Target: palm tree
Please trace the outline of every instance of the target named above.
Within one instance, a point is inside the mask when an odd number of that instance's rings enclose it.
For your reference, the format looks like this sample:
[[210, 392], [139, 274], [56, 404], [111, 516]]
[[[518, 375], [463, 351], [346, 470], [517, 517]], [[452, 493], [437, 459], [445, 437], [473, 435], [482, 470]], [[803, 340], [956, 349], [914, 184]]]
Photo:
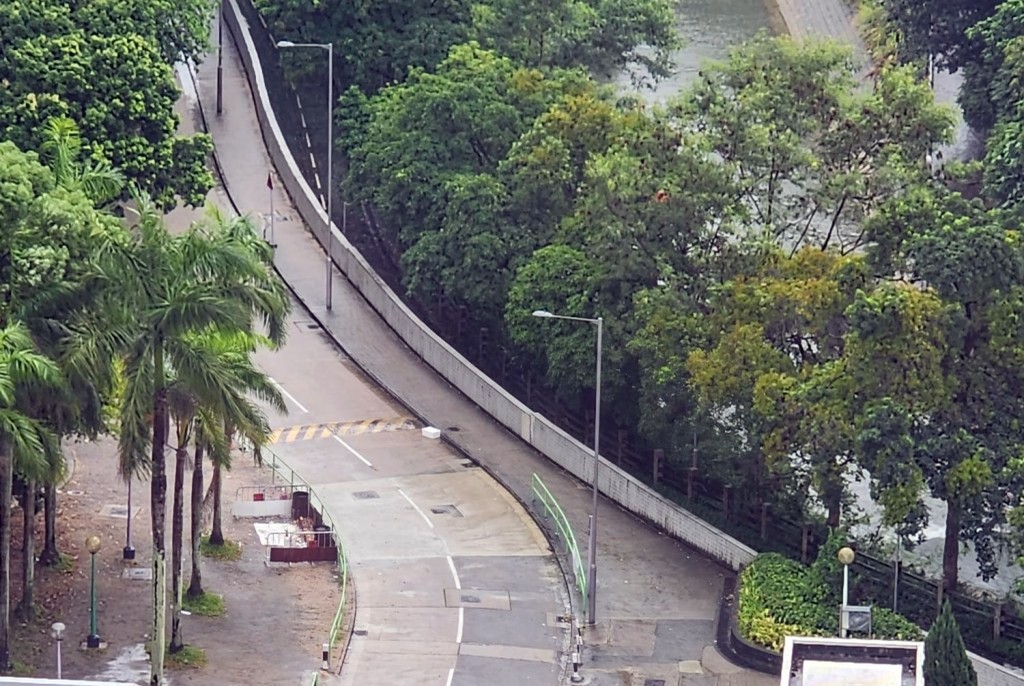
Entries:
[[25, 414], [18, 408], [17, 399], [19, 395], [40, 391], [45, 392], [60, 386], [60, 370], [53, 361], [39, 353], [29, 334], [28, 330], [22, 323], [8, 323], [0, 329], [0, 671], [8, 671], [11, 667], [10, 652], [10, 554], [11, 526], [10, 515], [14, 469], [16, 461], [20, 472], [30, 474], [45, 469], [45, 465], [55, 460], [58, 450], [55, 437], [41, 422]]
[[54, 174], [57, 185], [69, 190], [82, 190], [97, 207], [105, 206], [120, 196], [125, 187], [124, 176], [105, 161], [98, 162], [93, 160], [81, 161], [82, 141], [78, 126], [72, 119], [65, 117], [54, 117], [47, 121], [43, 130], [43, 141], [41, 147], [41, 158]]
[[180, 235], [170, 235], [149, 199], [138, 197], [139, 219], [128, 241], [111, 249], [123, 278], [120, 296], [110, 307], [123, 307], [121, 321], [133, 325], [134, 341], [125, 357], [126, 388], [121, 409], [119, 451], [122, 474], [148, 472], [151, 480], [151, 507], [155, 597], [151, 685], [162, 684], [165, 628], [165, 535], [167, 480], [164, 450], [167, 446], [169, 371], [184, 380], [199, 405], [211, 407], [229, 406], [236, 400], [223, 394], [230, 381], [195, 341], [195, 335], [204, 331], [249, 332], [259, 319], [276, 346], [283, 342], [288, 303], [283, 286], [268, 265], [270, 247], [230, 231], [217, 231], [205, 226], [194, 226]]
[[[228, 418], [235, 424], [246, 427], [249, 432], [267, 436], [268, 424], [262, 412], [248, 397], [254, 395], [280, 409], [284, 404], [280, 394], [265, 375], [255, 369], [251, 361], [251, 354], [259, 346], [273, 346], [265, 337], [243, 332], [227, 333], [216, 328], [187, 337], [197, 356], [206, 356], [202, 367], [207, 379], [211, 377], [223, 384], [216, 395], [220, 400], [217, 406], [204, 405], [191, 386], [192, 380], [177, 373], [168, 388], [168, 405], [176, 427], [176, 458], [172, 507], [172, 628], [169, 650], [175, 653], [184, 647], [180, 631], [181, 577], [183, 564], [184, 504], [183, 486], [189, 443], [195, 442], [201, 480], [201, 461], [207, 444], [211, 445], [216, 460], [225, 452], [226, 442], [222, 436], [220, 440], [212, 440], [218, 418]], [[200, 512], [194, 510], [192, 526], [193, 582], [197, 577]], [[203, 436], [199, 436], [201, 424]], [[193, 483], [193, 494], [197, 486]]]
[[196, 415], [196, 431], [194, 461], [191, 489], [191, 525], [192, 567], [188, 595], [194, 599], [203, 595], [199, 551], [203, 503], [203, 458], [208, 451], [215, 465], [230, 464], [230, 453], [227, 433], [220, 428], [227, 424], [238, 428], [238, 432], [257, 445], [264, 444], [270, 428], [263, 413], [249, 398], [255, 398], [283, 413], [287, 411], [282, 395], [265, 374], [254, 367], [251, 356], [257, 349], [274, 347], [272, 341], [263, 336], [250, 333], [237, 333], [229, 335], [218, 332], [204, 337], [202, 343], [210, 348], [213, 355], [230, 369], [235, 391], [242, 394], [241, 402], [231, 404], [237, 410], [230, 414], [216, 408], [201, 408]]

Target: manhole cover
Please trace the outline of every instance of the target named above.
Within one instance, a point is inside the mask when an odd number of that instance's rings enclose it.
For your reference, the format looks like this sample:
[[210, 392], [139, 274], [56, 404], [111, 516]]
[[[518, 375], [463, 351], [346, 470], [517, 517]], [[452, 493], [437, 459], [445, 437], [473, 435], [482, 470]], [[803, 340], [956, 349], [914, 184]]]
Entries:
[[479, 596], [471, 595], [467, 595], [463, 594], [465, 595], [461, 595], [461, 601], [464, 603], [471, 603], [478, 604], [482, 601]]
[[366, 636], [367, 634], [367, 630], [359, 629], [355, 629], [354, 631], [353, 629], [353, 634], [357, 636]]
[[645, 679], [644, 686], [665, 686], [666, 682], [664, 679]]
[[148, 581], [152, 580], [152, 569], [148, 567], [132, 567], [122, 570], [122, 578], [135, 581]]
[[[100, 511], [100, 516], [123, 519], [127, 519], [129, 510], [126, 505], [112, 504], [107, 504], [102, 507]], [[132, 518], [137, 517], [141, 509], [137, 507], [134, 507], [131, 514]]]
[[433, 514], [442, 515], [451, 515], [457, 517], [462, 517], [462, 513], [453, 505], [447, 505], [435, 506], [430, 508]]
[[363, 500], [368, 499], [375, 499], [379, 498], [379, 494], [374, 491], [359, 491], [352, 494], [355, 499], [359, 499]]

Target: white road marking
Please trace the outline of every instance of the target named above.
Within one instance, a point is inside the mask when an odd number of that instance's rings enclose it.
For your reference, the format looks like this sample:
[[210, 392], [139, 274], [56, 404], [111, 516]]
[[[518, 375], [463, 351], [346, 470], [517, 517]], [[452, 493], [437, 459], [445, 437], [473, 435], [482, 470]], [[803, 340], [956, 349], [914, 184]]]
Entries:
[[272, 378], [268, 377], [270, 382], [277, 387], [280, 392], [305, 414], [310, 412], [292, 395], [287, 391], [284, 388], [281, 384]]
[[333, 434], [333, 438], [343, 446], [356, 457], [366, 465], [372, 468], [372, 463], [365, 458], [357, 451], [337, 435]]
[[446, 686], [450, 686], [453, 682], [454, 672], [454, 668], [450, 668], [449, 671]]
[[434, 528], [434, 524], [418, 506], [412, 500], [402, 489], [398, 489], [398, 491], [410, 504], [431, 528]]
[[456, 570], [452, 556], [448, 554], [447, 559], [448, 563], [454, 578], [455, 588], [461, 590], [461, 585], [459, 577]]
[[309, 131], [305, 132], [304, 131], [305, 140], [307, 144], [307, 147], [312, 147], [308, 132]]
[[459, 607], [458, 625], [456, 639], [456, 644], [461, 644], [462, 640], [463, 633], [464, 617], [464, 607]]

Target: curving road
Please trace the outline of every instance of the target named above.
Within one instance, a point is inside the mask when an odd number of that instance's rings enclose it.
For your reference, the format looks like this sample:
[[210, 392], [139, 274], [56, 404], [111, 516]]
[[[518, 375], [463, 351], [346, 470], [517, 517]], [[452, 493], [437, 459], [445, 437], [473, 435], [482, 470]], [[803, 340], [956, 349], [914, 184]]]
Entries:
[[287, 416], [271, 414], [273, 451], [312, 484], [337, 523], [350, 561], [356, 611], [352, 640], [341, 673], [341, 683], [356, 686], [415, 683], [427, 686], [551, 684], [558, 682], [565, 629], [555, 621], [564, 611], [564, 583], [544, 537], [520, 504], [487, 474], [437, 440], [426, 438], [404, 409], [376, 389], [329, 341], [298, 304], [290, 321], [289, 340], [280, 352], [258, 354], [257, 362], [281, 387], [290, 408]]

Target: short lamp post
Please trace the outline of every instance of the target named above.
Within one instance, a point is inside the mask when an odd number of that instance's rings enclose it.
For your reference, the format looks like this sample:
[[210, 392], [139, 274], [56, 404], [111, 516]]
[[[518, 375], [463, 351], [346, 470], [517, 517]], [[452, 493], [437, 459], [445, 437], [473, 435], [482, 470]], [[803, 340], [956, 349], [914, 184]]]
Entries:
[[837, 556], [839, 561], [843, 566], [843, 578], [842, 605], [840, 615], [840, 638], [846, 638], [848, 633], [849, 582], [849, 566], [855, 561], [855, 552], [849, 547], [843, 547], [838, 551]]
[[62, 643], [66, 626], [60, 622], [56, 622], [51, 625], [51, 637], [55, 639], [56, 643], [56, 676], [58, 680], [62, 679]]
[[602, 360], [603, 318], [591, 318], [559, 315], [543, 310], [532, 311], [534, 317], [566, 320], [587, 323], [596, 325], [595, 413], [594, 423], [593, 452], [594, 459], [592, 481], [592, 498], [588, 544], [587, 609], [587, 623], [592, 626], [596, 623], [597, 561], [596, 557], [597, 539], [597, 524], [599, 485], [599, 450], [601, 407], [601, 382]]
[[90, 592], [90, 613], [89, 624], [90, 630], [86, 640], [86, 647], [92, 649], [101, 648], [101, 640], [97, 628], [96, 572], [96, 555], [101, 548], [101, 539], [97, 536], [93, 535], [88, 537], [85, 543], [87, 551], [90, 553], [91, 559]]

